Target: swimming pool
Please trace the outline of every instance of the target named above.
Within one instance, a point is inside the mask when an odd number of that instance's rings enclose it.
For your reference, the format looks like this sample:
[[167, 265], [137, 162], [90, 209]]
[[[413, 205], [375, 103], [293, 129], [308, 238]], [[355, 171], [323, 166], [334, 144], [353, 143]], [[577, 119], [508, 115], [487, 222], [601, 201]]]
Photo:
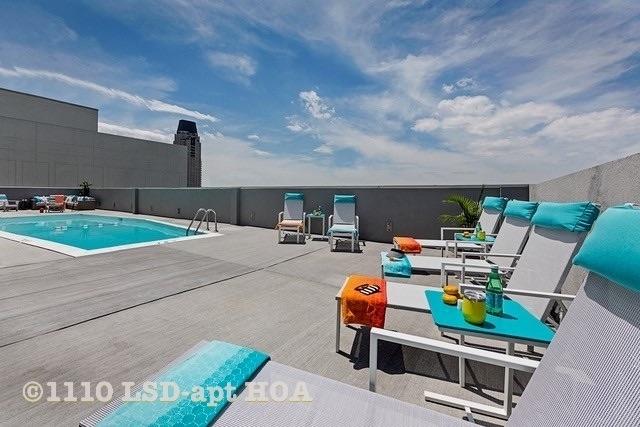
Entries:
[[188, 238], [200, 237], [206, 235], [202, 231], [195, 235], [190, 230], [190, 237], [186, 237], [186, 228], [166, 223], [145, 219], [112, 216], [77, 214], [48, 214], [37, 216], [23, 216], [4, 218], [0, 218], [0, 236], [43, 247], [76, 256], [86, 254], [136, 247]]

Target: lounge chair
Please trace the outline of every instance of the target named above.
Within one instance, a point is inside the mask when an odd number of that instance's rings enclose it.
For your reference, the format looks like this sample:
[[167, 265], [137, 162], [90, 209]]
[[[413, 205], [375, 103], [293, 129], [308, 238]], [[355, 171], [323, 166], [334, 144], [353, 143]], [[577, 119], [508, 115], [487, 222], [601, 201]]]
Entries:
[[96, 209], [97, 203], [95, 198], [88, 196], [79, 196], [73, 195], [67, 197], [65, 201], [65, 207], [74, 210], [92, 210]]
[[[484, 198], [482, 205], [482, 211], [478, 221], [483, 229], [489, 237], [495, 236], [499, 229], [504, 210], [507, 204], [508, 198], [488, 196]], [[448, 240], [445, 239], [445, 232], [454, 233], [455, 238], [455, 232], [474, 231], [474, 228], [448, 227], [441, 227], [440, 239], [416, 239], [419, 244], [424, 248], [429, 249], [440, 249], [443, 256], [444, 252], [448, 247]], [[488, 241], [484, 243], [475, 243], [464, 242], [459, 243], [459, 249], [470, 250], [476, 250], [482, 247], [491, 246], [492, 241]]]
[[52, 195], [47, 198], [47, 203], [46, 208], [47, 212], [64, 212], [65, 206], [66, 196], [62, 195]]
[[[436, 274], [441, 273], [443, 263], [449, 263], [448, 271], [456, 271], [455, 263], [465, 264], [465, 274], [485, 275], [490, 271], [492, 265], [498, 265], [505, 271], [510, 271], [525, 246], [530, 233], [531, 221], [539, 205], [535, 202], [513, 201], [508, 204], [504, 212], [505, 219], [493, 245], [488, 252], [474, 252], [470, 254], [462, 253], [462, 260], [454, 258], [411, 255], [406, 255], [413, 272]], [[381, 263], [381, 273], [385, 275], [384, 263]], [[463, 267], [457, 267], [457, 272], [461, 271]], [[470, 258], [476, 256], [481, 258]]]
[[[541, 202], [532, 222], [536, 223], [516, 267], [508, 270], [512, 272], [505, 293], [528, 309], [533, 315], [546, 322], [548, 315], [555, 301], [571, 301], [574, 296], [560, 294], [561, 288], [571, 267], [571, 260], [580, 247], [598, 213], [597, 207], [590, 202], [574, 203], [555, 203]], [[429, 313], [430, 311], [424, 292], [431, 287], [395, 282], [387, 282], [387, 308]], [[466, 266], [458, 260], [450, 259], [450, 265], [444, 260], [441, 275], [443, 284], [448, 278], [448, 273], [450, 269], [463, 273], [461, 288], [478, 288], [482, 286], [472, 283], [465, 283], [464, 269], [475, 271], [475, 267]], [[336, 351], [339, 351], [341, 320], [341, 289], [335, 297], [337, 302], [336, 327]], [[504, 227], [508, 225], [511, 218], [507, 217]]]
[[330, 250], [334, 251], [334, 238], [349, 238], [351, 242], [351, 252], [355, 252], [355, 247], [359, 245], [359, 218], [356, 214], [356, 195], [334, 195], [334, 209], [333, 214], [329, 216], [329, 226], [328, 233]]
[[33, 196], [31, 199], [31, 209], [37, 210], [38, 209], [46, 209], [47, 205], [47, 201], [48, 201], [46, 196]]
[[[182, 398], [177, 404], [162, 402], [123, 403], [121, 399], [115, 399], [79, 423], [83, 427], [92, 427], [102, 425], [184, 425], [225, 427], [230, 426], [331, 426], [343, 425], [369, 427], [444, 425], [455, 426], [466, 424], [463, 420], [446, 415], [307, 372], [272, 361], [268, 361], [255, 371], [255, 376], [249, 380], [256, 384], [264, 383], [268, 388], [276, 384], [278, 393], [287, 388], [290, 397], [302, 383], [306, 392], [303, 396], [309, 396], [312, 400], [291, 402], [272, 399], [265, 401], [251, 401], [250, 388], [244, 388], [235, 400], [223, 408], [208, 407], [206, 403], [190, 403], [188, 398]], [[165, 378], [167, 373], [180, 368], [193, 361], [202, 350], [213, 343], [202, 342], [169, 365], [166, 369], [146, 381], [156, 382]], [[203, 371], [196, 371], [193, 378], [205, 378], [214, 372], [207, 372], [211, 365], [204, 364]], [[137, 411], [128, 411], [127, 405], [133, 405]], [[195, 420], [199, 418], [204, 420], [199, 423]], [[132, 395], [140, 389], [134, 389]]]
[[278, 243], [282, 243], [282, 231], [295, 231], [297, 244], [300, 242], [300, 236], [304, 237], [305, 217], [306, 215], [303, 208], [304, 202], [304, 195], [301, 193], [285, 193], [284, 198], [284, 210], [278, 213], [278, 221], [276, 228], [278, 231]]
[[18, 209], [18, 202], [15, 200], [9, 200], [5, 194], [0, 194], [0, 208], [4, 211], [10, 210], [12, 209], [17, 211]]
[[[640, 351], [640, 274], [636, 263], [640, 256], [640, 207], [629, 205], [609, 209], [598, 219], [573, 263], [586, 269], [588, 274], [550, 345], [539, 362], [382, 329], [371, 328], [369, 390], [376, 390], [378, 343], [384, 341], [526, 372], [534, 372], [506, 425], [521, 426], [536, 425], [555, 426], [614, 425], [637, 425], [640, 414], [640, 390], [637, 379], [637, 355]], [[500, 409], [426, 391], [425, 399], [470, 410], [508, 418], [511, 407]]]

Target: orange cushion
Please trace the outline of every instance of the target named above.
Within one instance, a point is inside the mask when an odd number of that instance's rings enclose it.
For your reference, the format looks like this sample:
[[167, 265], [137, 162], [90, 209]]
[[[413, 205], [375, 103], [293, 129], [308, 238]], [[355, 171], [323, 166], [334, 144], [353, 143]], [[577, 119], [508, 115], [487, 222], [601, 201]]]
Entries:
[[302, 228], [303, 226], [303, 221], [301, 220], [283, 220], [277, 225], [280, 227]]
[[414, 239], [410, 237], [402, 237], [396, 236], [393, 240], [396, 247], [406, 253], [421, 253], [421, 244]]

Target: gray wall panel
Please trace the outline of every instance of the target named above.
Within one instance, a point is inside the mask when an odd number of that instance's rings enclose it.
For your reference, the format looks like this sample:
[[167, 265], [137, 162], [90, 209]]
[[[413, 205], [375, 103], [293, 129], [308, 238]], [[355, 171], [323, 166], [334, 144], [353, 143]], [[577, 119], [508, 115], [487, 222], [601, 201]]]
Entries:
[[[317, 206], [321, 205], [326, 214], [331, 215], [333, 208], [333, 195], [338, 194], [354, 194], [358, 197], [357, 212], [360, 218], [360, 230], [363, 239], [384, 242], [391, 242], [394, 235], [407, 235], [426, 238], [439, 236], [441, 225], [437, 217], [443, 213], [457, 213], [455, 207], [443, 204], [442, 200], [448, 195], [456, 193], [466, 195], [475, 199], [479, 196], [480, 186], [453, 186], [449, 187], [345, 187], [263, 188], [240, 188], [240, 224], [273, 228], [277, 221], [277, 213], [283, 209], [283, 194], [288, 191], [302, 192], [305, 196], [305, 211], [310, 212]], [[491, 186], [485, 188], [484, 195], [497, 195], [528, 200], [528, 186], [507, 186], [501, 187]]]
[[[627, 202], [640, 203], [640, 153], [625, 158], [610, 162], [554, 179], [530, 186], [531, 200], [554, 201], [559, 201], [563, 202], [588, 200], [600, 203], [603, 210], [608, 207]], [[564, 285], [564, 291], [574, 294], [579, 288], [586, 275], [585, 271], [578, 267], [573, 267]]]

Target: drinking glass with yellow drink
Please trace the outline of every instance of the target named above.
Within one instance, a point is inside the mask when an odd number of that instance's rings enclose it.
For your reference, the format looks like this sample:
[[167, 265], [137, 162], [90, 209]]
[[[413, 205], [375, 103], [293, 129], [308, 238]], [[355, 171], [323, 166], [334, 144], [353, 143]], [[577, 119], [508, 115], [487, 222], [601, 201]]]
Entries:
[[473, 290], [468, 290], [463, 293], [462, 309], [462, 313], [465, 320], [470, 323], [479, 325], [485, 322], [486, 314], [486, 297], [484, 292]]

